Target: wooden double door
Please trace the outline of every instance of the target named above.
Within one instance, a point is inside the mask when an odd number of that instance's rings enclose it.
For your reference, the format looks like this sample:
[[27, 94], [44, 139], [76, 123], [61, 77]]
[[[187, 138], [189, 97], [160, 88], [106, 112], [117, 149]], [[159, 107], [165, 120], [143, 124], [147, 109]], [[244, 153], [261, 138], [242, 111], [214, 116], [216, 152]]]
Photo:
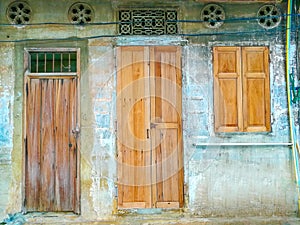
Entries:
[[181, 48], [172, 46], [152, 46], [150, 47], [140, 46], [118, 47], [117, 52], [117, 137], [118, 181], [118, 208], [178, 208], [183, 206], [183, 161], [182, 138], [181, 99]]
[[24, 147], [25, 153], [25, 188], [24, 203], [25, 211], [66, 211], [79, 212], [79, 186], [78, 153], [77, 136], [78, 128], [76, 129], [78, 117], [77, 108], [77, 82], [78, 78], [74, 77], [63, 78], [57, 77], [50, 77], [46, 78], [37, 76], [25, 79], [25, 114], [26, 114]]

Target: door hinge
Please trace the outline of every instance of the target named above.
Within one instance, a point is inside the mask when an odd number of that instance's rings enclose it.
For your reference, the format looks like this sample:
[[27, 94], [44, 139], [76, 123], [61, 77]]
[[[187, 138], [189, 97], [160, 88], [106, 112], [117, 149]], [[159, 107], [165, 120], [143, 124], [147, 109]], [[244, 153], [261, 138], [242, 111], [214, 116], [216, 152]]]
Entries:
[[115, 120], [114, 125], [114, 129], [116, 134], [117, 132], [118, 123], [117, 120]]
[[28, 88], [28, 83], [26, 83], [25, 92], [26, 90], [26, 96], [28, 96], [28, 91], [29, 93]]
[[115, 185], [115, 198], [118, 198], [118, 185]]

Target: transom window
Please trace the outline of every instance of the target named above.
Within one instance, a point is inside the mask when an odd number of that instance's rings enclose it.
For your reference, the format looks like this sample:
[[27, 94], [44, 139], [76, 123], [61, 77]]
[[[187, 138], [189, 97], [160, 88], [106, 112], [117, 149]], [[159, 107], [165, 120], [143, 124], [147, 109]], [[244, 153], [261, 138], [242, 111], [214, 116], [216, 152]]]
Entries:
[[79, 70], [79, 50], [75, 49], [30, 49], [26, 51], [27, 53], [27, 72], [31, 74], [43, 74], [52, 75], [50, 74], [57, 75], [59, 74], [64, 75], [76, 75]]

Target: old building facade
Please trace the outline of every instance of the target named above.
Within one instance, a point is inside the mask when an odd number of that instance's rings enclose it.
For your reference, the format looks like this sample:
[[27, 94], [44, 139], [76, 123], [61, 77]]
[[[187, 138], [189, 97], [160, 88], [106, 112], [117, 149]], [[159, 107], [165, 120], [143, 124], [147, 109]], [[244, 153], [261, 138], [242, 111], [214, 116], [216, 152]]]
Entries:
[[[0, 102], [1, 106], [0, 119], [0, 218], [4, 218], [8, 213], [23, 212], [74, 212], [80, 218], [95, 220], [112, 219], [123, 213], [157, 213], [172, 212], [203, 217], [220, 216], [247, 216], [296, 215], [298, 211], [297, 171], [293, 143], [297, 142], [297, 102], [296, 95], [289, 96], [287, 90], [287, 77], [297, 86], [298, 39], [297, 32], [299, 15], [297, 2], [292, 3], [292, 14], [288, 13], [288, 1], [218, 1], [184, 0], [164, 1], [100, 0], [23, 1], [2, 0], [0, 4]], [[286, 76], [288, 64], [294, 76]], [[288, 14], [291, 18], [291, 24], [287, 23]], [[289, 105], [289, 99], [296, 102]]]

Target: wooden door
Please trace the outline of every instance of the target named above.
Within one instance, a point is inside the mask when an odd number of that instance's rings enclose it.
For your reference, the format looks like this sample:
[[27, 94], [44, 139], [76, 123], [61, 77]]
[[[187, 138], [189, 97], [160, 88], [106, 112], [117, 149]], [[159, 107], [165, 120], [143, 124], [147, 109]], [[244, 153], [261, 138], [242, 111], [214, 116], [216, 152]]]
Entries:
[[151, 207], [151, 182], [150, 178], [151, 170], [151, 157], [149, 133], [149, 107], [150, 101], [147, 96], [148, 88], [147, 80], [148, 78], [148, 65], [149, 55], [147, 49], [140, 47], [123, 47], [118, 52], [118, 67], [117, 94], [117, 110], [118, 130], [117, 134], [118, 142], [118, 179], [119, 207], [126, 208], [147, 208]]
[[117, 104], [117, 115], [118, 125], [117, 129], [118, 145], [118, 204], [119, 208], [177, 208], [183, 206], [183, 176], [182, 153], [181, 118], [181, 66], [180, 59], [181, 55], [179, 47], [123, 47], [118, 50]]
[[181, 112], [181, 55], [180, 48], [176, 47], [155, 47], [150, 50], [151, 59], [150, 64], [150, 76], [151, 114], [150, 119], [151, 137], [151, 144], [153, 163], [154, 167], [152, 175], [153, 187], [152, 191], [153, 199], [153, 203], [158, 208], [178, 208], [183, 206], [183, 178], [182, 147]]
[[24, 204], [26, 211], [69, 211], [78, 212], [78, 172], [77, 141], [75, 129], [77, 125], [77, 78], [54, 79], [31, 79], [27, 78], [25, 87], [26, 103], [25, 144], [25, 195]]

